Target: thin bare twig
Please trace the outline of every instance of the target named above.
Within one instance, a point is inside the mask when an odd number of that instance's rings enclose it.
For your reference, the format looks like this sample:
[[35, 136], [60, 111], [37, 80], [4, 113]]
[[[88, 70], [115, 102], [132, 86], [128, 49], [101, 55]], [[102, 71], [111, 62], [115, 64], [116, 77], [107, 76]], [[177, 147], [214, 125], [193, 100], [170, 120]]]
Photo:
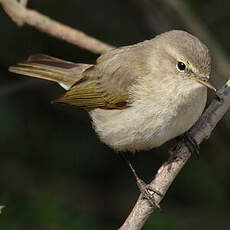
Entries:
[[[198, 121], [191, 129], [189, 132], [190, 134], [197, 142], [199, 144], [205, 139], [209, 137], [212, 131], [230, 107], [230, 79], [217, 93], [221, 100], [214, 99]], [[170, 159], [163, 164], [160, 168], [155, 176], [154, 180], [149, 184], [152, 189], [160, 192], [164, 196], [155, 195], [155, 200], [158, 205], [163, 198], [168, 189], [191, 155], [190, 151], [183, 142], [179, 142], [176, 147], [171, 153]], [[124, 223], [119, 230], [140, 230], [149, 216], [154, 210], [154, 209], [147, 200], [143, 199], [141, 194], [140, 195], [133, 209], [128, 217]]]
[[56, 21], [51, 19], [50, 18], [35, 11], [26, 8], [20, 3], [15, 0], [0, 0], [0, 5], [1, 3], [5, 11], [12, 19], [12, 20], [16, 22], [18, 26], [22, 26], [25, 23], [29, 25], [34, 27], [39, 30], [55, 37], [61, 39], [78, 46], [84, 49], [86, 49], [94, 53], [102, 53], [114, 47], [107, 44], [87, 35], [81, 31], [72, 28]]

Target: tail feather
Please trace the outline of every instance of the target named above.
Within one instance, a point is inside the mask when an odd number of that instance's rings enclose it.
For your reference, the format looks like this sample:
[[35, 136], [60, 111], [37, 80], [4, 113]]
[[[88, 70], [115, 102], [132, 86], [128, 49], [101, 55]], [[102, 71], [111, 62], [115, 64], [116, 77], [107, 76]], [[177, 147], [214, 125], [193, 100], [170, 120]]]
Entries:
[[76, 63], [66, 61], [46, 55], [41, 54], [37, 54], [29, 57], [26, 61], [18, 63], [14, 66], [10, 66], [9, 71], [20, 74], [38, 78], [54, 81], [58, 83], [67, 90], [69, 89], [77, 82], [82, 78], [82, 73], [87, 69], [93, 65]]

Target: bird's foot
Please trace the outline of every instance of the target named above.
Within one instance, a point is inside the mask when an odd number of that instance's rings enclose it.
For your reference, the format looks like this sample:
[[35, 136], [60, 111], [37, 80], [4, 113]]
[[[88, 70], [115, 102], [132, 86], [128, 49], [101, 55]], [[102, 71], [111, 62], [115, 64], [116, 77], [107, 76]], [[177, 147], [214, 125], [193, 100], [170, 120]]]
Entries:
[[193, 153], [193, 151], [196, 155], [198, 159], [200, 155], [200, 150], [199, 146], [197, 142], [189, 132], [186, 132], [184, 135], [183, 140], [190, 152]]
[[127, 162], [129, 167], [131, 170], [136, 180], [137, 185], [139, 189], [139, 190], [144, 198], [147, 199], [152, 206], [157, 208], [161, 210], [160, 206], [159, 205], [156, 201], [154, 195], [155, 194], [160, 195], [158, 196], [163, 196], [160, 192], [154, 189], [149, 185], [145, 183], [142, 179], [140, 179], [136, 173], [136, 172], [132, 165], [128, 159], [126, 159]]
[[215, 95], [215, 97], [218, 101], [222, 103], [224, 100], [224, 98], [222, 94], [221, 94], [217, 91]]
[[141, 184], [140, 184], [137, 182], [138, 187], [140, 191], [144, 198], [148, 200], [148, 201], [151, 205], [151, 206], [155, 208], [155, 207], [159, 209], [160, 211], [161, 209], [160, 205], [156, 202], [156, 201], [154, 197], [155, 193], [156, 194], [161, 197], [163, 196], [160, 192], [155, 189], [154, 189], [148, 184], [146, 184], [143, 180]]

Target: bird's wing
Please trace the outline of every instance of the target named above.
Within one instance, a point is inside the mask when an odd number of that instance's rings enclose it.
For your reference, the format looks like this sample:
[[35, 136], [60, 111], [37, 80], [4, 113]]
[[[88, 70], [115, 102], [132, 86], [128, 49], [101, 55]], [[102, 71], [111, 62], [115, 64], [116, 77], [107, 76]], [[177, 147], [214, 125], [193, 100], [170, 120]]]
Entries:
[[71, 104], [82, 107], [89, 108], [119, 109], [125, 108], [132, 99], [129, 94], [129, 87], [133, 85], [139, 76], [149, 73], [149, 68], [146, 68], [145, 61], [146, 53], [141, 44], [137, 46], [128, 46], [112, 50], [102, 55], [97, 59], [97, 63], [84, 71], [83, 74], [83, 78], [78, 82], [62, 97], [54, 101]]

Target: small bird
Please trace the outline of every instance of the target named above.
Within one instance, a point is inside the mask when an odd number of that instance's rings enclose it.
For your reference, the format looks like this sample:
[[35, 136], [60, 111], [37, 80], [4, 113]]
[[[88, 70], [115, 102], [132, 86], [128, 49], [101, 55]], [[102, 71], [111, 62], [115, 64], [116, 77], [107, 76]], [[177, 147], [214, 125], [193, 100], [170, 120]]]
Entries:
[[169, 140], [185, 133], [197, 121], [205, 107], [207, 98], [207, 88], [216, 91], [209, 80], [211, 69], [211, 58], [207, 47], [196, 37], [184, 31], [174, 30], [159, 35], [152, 39], [141, 42], [134, 45], [117, 48], [105, 52], [96, 60], [96, 64], [83, 64], [75, 63], [40, 54], [30, 56], [27, 61], [19, 63], [9, 68], [11, 72], [58, 82], [67, 92], [61, 97], [53, 101], [73, 105], [87, 109], [92, 120], [92, 125], [102, 142], [106, 144], [116, 151], [131, 151], [148, 150], [160, 146]]

